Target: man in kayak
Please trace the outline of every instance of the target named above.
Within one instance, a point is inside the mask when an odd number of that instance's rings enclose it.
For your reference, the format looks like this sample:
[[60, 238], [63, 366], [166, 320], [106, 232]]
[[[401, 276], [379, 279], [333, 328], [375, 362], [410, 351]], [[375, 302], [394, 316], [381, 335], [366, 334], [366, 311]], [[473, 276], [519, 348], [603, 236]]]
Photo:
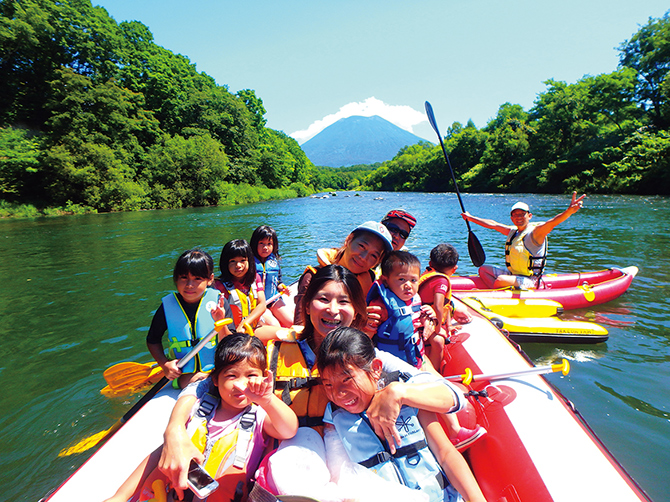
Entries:
[[547, 246], [547, 236], [555, 227], [566, 220], [582, 207], [585, 194], [577, 199], [577, 193], [573, 192], [571, 202], [566, 210], [545, 222], [531, 223], [532, 214], [528, 205], [523, 202], [518, 202], [511, 208], [511, 218], [513, 225], [505, 225], [490, 219], [476, 217], [466, 212], [462, 213], [463, 219], [487, 228], [496, 230], [506, 236], [505, 256], [506, 268], [484, 265], [479, 268], [479, 275], [488, 287], [499, 288], [512, 286], [522, 289], [532, 289], [536, 288], [546, 262]]

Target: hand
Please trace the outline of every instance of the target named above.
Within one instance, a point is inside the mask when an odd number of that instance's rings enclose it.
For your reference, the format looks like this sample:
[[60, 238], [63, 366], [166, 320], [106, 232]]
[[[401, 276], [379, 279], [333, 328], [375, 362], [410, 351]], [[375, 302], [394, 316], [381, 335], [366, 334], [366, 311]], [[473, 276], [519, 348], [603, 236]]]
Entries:
[[167, 476], [176, 492], [179, 500], [183, 499], [184, 491], [188, 489], [187, 477], [191, 459], [195, 459], [198, 463], [202, 464], [205, 460], [203, 455], [195, 446], [186, 432], [186, 428], [182, 427], [171, 430], [171, 434], [164, 434], [164, 443], [158, 465], [160, 471]]
[[246, 387], [235, 383], [234, 387], [245, 394], [246, 397], [253, 402], [262, 406], [269, 403], [273, 395], [273, 383], [274, 381], [273, 374], [270, 370], [266, 370], [264, 377], [252, 377], [248, 379]]
[[381, 318], [382, 306], [373, 306], [371, 305], [366, 308], [367, 314], [367, 322], [364, 330], [368, 335], [372, 335], [376, 334], [378, 328], [381, 323]]
[[462, 324], [466, 324], [472, 321], [472, 317], [471, 316], [464, 307], [460, 305], [456, 305], [456, 306], [453, 312], [453, 317], [455, 321]]
[[399, 414], [402, 404], [402, 393], [400, 392], [403, 384], [398, 382], [393, 382], [377, 392], [376, 392], [366, 412], [369, 419], [370, 423], [378, 437], [387, 439], [392, 455], [396, 450], [396, 443], [399, 447], [402, 442], [396, 426], [396, 420]]
[[181, 369], [178, 366], [178, 360], [170, 360], [159, 366], [163, 369], [164, 374], [169, 380], [173, 380], [179, 377], [182, 373]]
[[583, 202], [582, 202], [585, 197], [585, 194], [578, 198], [575, 196], [577, 196], [577, 192], [576, 191], [572, 193], [572, 198], [567, 211], [570, 213], [568, 214], [573, 214], [583, 207]]
[[469, 212], [465, 211], [466, 212], [461, 213], [461, 215], [464, 220], [469, 221], [471, 220], [471, 214], [470, 216]]
[[219, 297], [217, 304], [210, 312], [215, 322], [221, 320], [225, 318], [225, 313], [226, 299], [222, 293]]

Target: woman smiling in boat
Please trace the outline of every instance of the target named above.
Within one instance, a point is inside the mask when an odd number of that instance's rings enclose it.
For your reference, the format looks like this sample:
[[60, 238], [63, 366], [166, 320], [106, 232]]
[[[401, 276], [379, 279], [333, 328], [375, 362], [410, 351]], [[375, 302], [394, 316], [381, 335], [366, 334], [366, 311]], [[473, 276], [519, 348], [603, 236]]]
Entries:
[[[375, 279], [374, 269], [381, 261], [386, 253], [393, 250], [392, 238], [387, 228], [379, 222], [367, 221], [355, 228], [347, 237], [342, 247], [338, 248], [322, 248], [317, 251], [317, 258], [320, 266], [335, 264], [342, 266], [354, 274], [360, 283], [364, 295], [366, 295]], [[302, 298], [317, 270], [310, 266], [299, 279], [297, 293], [295, 300], [294, 324], [303, 325], [304, 321], [302, 309]], [[368, 329], [375, 330], [379, 322], [379, 312], [373, 311], [368, 314]]]

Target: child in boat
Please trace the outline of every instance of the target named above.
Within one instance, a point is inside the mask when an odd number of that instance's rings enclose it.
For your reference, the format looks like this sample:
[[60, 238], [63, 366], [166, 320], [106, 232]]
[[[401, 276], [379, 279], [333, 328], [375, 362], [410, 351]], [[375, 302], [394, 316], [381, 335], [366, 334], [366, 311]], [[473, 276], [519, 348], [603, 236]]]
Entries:
[[[393, 251], [387, 255], [382, 263], [382, 276], [372, 287], [367, 298], [368, 305], [381, 307], [379, 327], [373, 337], [373, 341], [378, 349], [389, 352], [417, 367], [435, 371], [439, 374], [442, 364], [445, 339], [438, 329], [432, 328], [436, 323], [433, 319], [435, 314], [430, 306], [421, 307], [421, 298], [418, 293], [421, 267], [419, 259], [411, 253], [400, 251]], [[448, 414], [444, 416], [449, 433], [450, 439], [459, 451], [463, 451], [486, 433], [486, 429], [478, 425], [475, 429], [461, 427], [455, 414]], [[424, 365], [427, 359], [431, 365]], [[423, 327], [423, 334], [419, 334]]]
[[[213, 260], [209, 254], [196, 248], [184, 252], [178, 259], [173, 271], [173, 278], [177, 291], [164, 297], [152, 320], [146, 339], [148, 349], [163, 371], [166, 377], [173, 381], [173, 385], [183, 388], [192, 381], [203, 379], [214, 366], [215, 341], [205, 347], [182, 370], [177, 367], [178, 360], [187, 354], [194, 345], [214, 329], [214, 322], [225, 317], [231, 317], [231, 311], [225, 299], [219, 299], [220, 295], [218, 291], [209, 287], [214, 280], [213, 269]], [[208, 312], [207, 303], [215, 302], [220, 305], [216, 319]], [[162, 340], [167, 330], [169, 341], [168, 352], [169, 358], [165, 355]], [[219, 338], [231, 333], [225, 325], [219, 333]]]
[[[196, 447], [203, 453], [198, 461], [213, 478], [219, 480], [219, 489], [211, 496], [217, 500], [233, 500], [236, 491], [247, 494], [248, 484], [261, 460], [268, 438], [287, 439], [294, 437], [298, 427], [297, 417], [289, 407], [273, 394], [273, 375], [267, 368], [267, 358], [266, 349], [258, 338], [241, 333], [234, 333], [223, 339], [217, 346], [215, 357], [215, 367], [210, 376], [213, 386], [213, 391], [195, 404], [188, 422], [187, 431]], [[161, 453], [161, 447], [142, 462], [108, 502], [143, 501], [153, 499], [159, 489], [170, 489], [169, 483], [156, 467]]]
[[288, 292], [288, 288], [282, 282], [281, 270], [279, 264], [279, 245], [276, 231], [271, 226], [263, 225], [255, 229], [252, 235], [250, 244], [255, 257], [255, 263], [257, 272], [261, 278], [264, 285], [264, 291], [268, 310], [262, 315], [262, 324], [267, 325], [290, 327], [293, 322], [293, 309], [286, 305], [279, 295]]
[[214, 281], [214, 287], [219, 290], [228, 301], [232, 310], [234, 323], [238, 331], [242, 331], [244, 324], [248, 324], [251, 328], [255, 327], [266, 310], [265, 295], [262, 282], [256, 271], [255, 259], [251, 246], [244, 239], [234, 239], [225, 244], [222, 250], [220, 260], [220, 277]]
[[453, 304], [451, 300], [451, 283], [449, 278], [456, 270], [459, 257], [458, 253], [452, 245], [446, 244], [440, 244], [431, 250], [429, 266], [419, 280], [418, 292], [423, 305], [430, 305], [433, 309], [437, 318], [437, 325], [435, 330], [434, 347], [427, 351], [429, 357], [438, 370], [442, 357], [443, 347], [449, 340], [450, 335], [455, 328], [451, 327]]
[[417, 293], [421, 268], [419, 259], [413, 254], [403, 251], [394, 251], [387, 254], [382, 263], [380, 279], [373, 284], [367, 296], [367, 305], [380, 307], [380, 323], [373, 337], [374, 342], [378, 349], [391, 353], [411, 364], [418, 368], [423, 366], [424, 347], [423, 340], [418, 332], [422, 324], [421, 300]]
[[379, 438], [370, 426], [366, 416], [366, 411], [379, 387], [384, 387], [382, 363], [376, 356], [374, 345], [365, 334], [353, 328], [341, 327], [328, 334], [317, 352], [317, 365], [326, 394], [331, 402], [327, 406], [324, 421], [336, 430], [351, 461], [363, 465], [385, 479], [417, 489], [429, 494], [431, 502], [467, 500], [472, 501], [485, 501], [484, 497], [466, 462], [447, 438], [435, 414], [402, 405], [398, 421], [404, 425], [399, 428], [401, 442], [395, 454], [391, 455], [390, 438]]

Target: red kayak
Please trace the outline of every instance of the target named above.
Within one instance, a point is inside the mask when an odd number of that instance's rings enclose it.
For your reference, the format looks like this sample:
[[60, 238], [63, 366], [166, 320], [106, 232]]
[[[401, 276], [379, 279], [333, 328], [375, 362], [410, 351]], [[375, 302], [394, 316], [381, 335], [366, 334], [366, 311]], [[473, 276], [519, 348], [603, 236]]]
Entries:
[[453, 294], [459, 298], [466, 297], [495, 298], [536, 299], [540, 298], [553, 300], [559, 302], [565, 310], [585, 308], [608, 302], [620, 296], [627, 290], [638, 271], [637, 267], [632, 266], [621, 269], [613, 268], [605, 270], [584, 273], [552, 274], [543, 275], [538, 289], [530, 290], [521, 290], [513, 288], [491, 289], [486, 286], [479, 276], [452, 276], [451, 281]]

